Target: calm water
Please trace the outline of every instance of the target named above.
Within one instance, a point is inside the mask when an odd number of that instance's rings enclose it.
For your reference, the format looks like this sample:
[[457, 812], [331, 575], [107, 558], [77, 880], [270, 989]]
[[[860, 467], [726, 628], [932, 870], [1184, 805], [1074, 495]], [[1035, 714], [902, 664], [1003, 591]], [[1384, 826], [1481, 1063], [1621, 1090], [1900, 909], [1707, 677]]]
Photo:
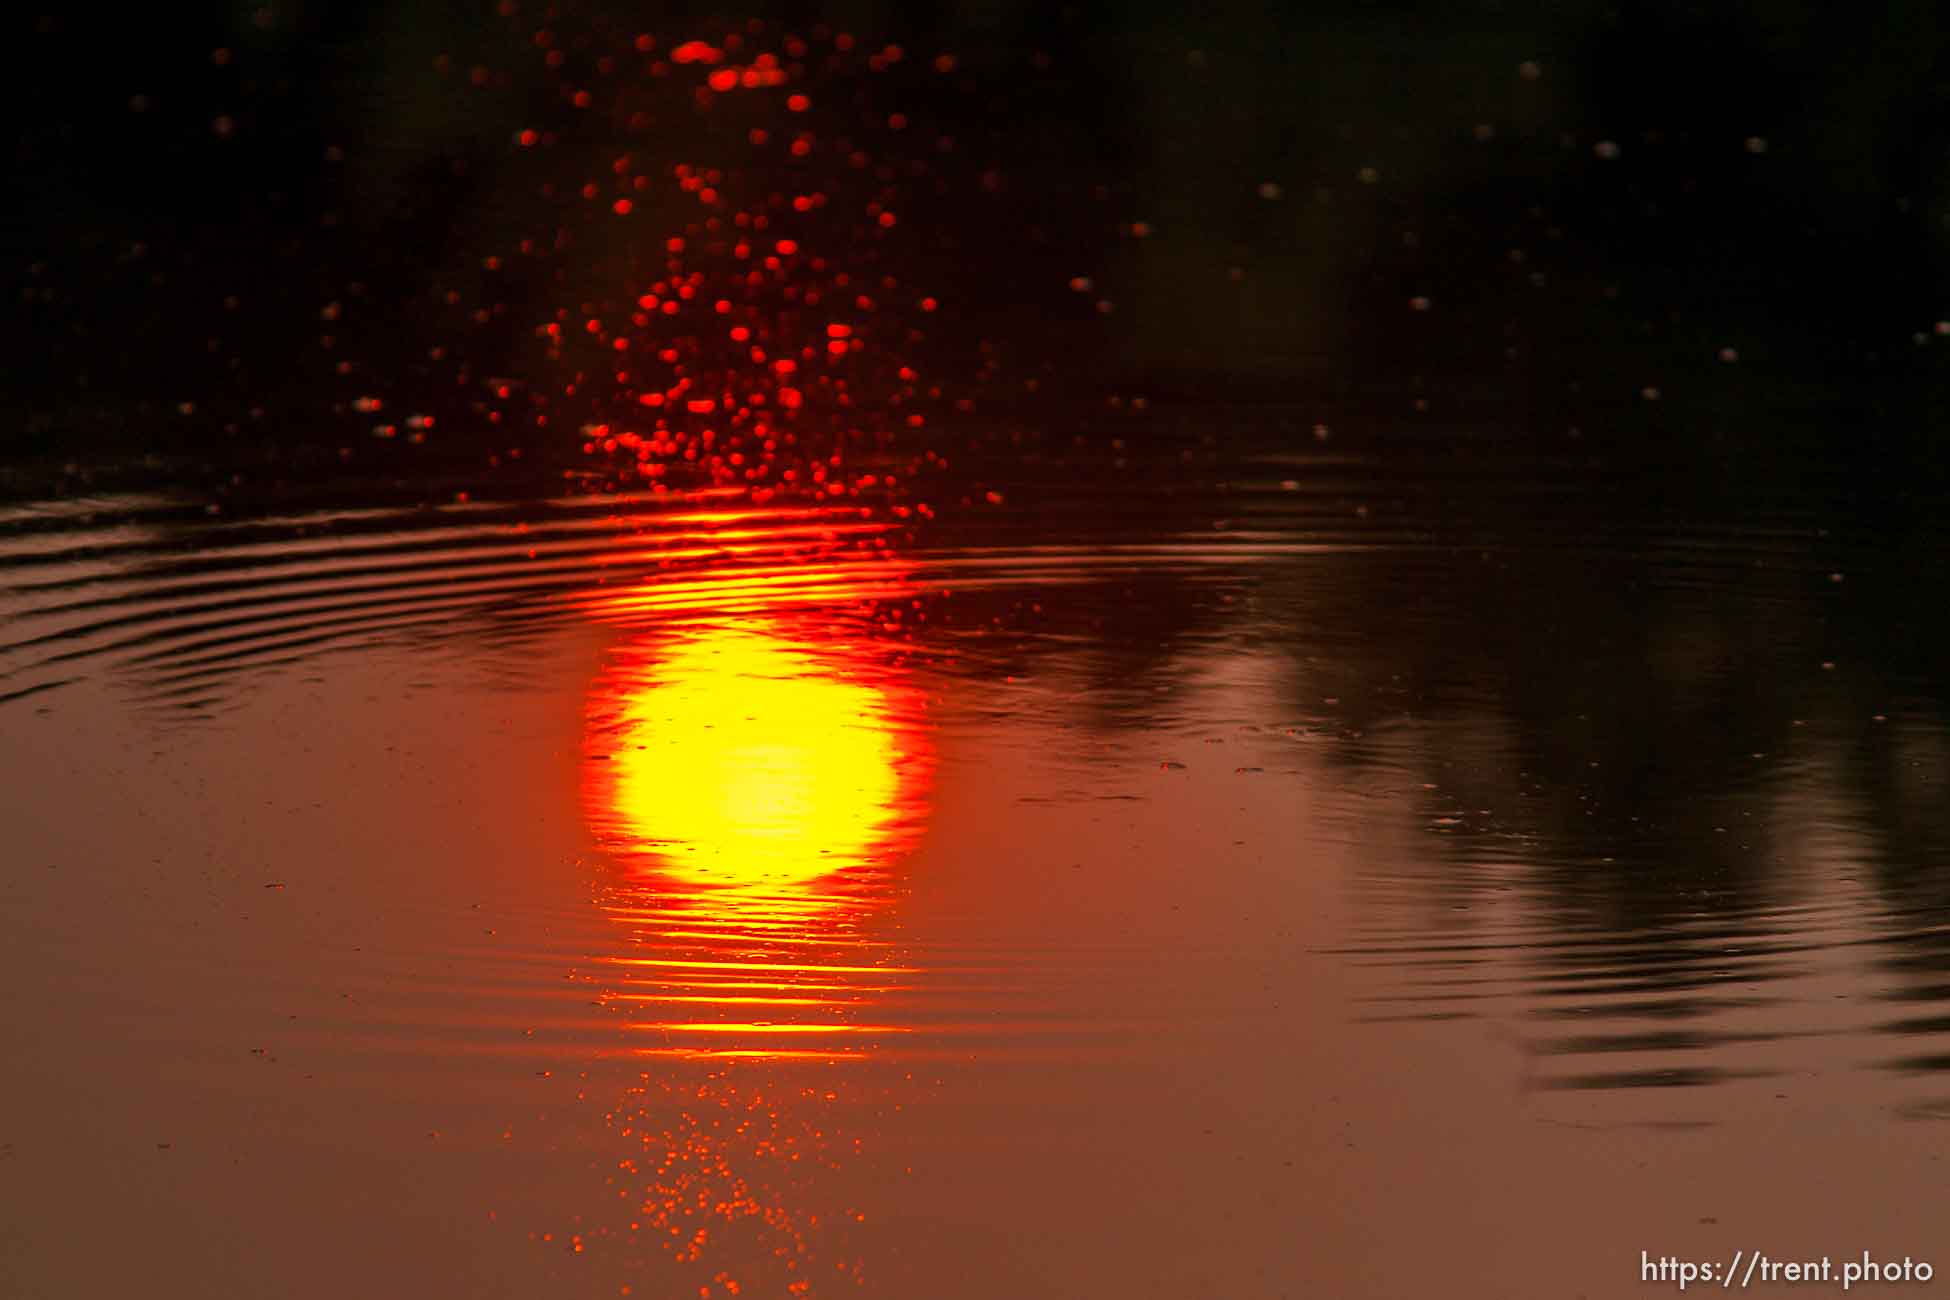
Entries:
[[1213, 454], [1230, 416], [1213, 411], [1129, 454], [1003, 456], [921, 513], [879, 504], [756, 504], [744, 494], [420, 496], [367, 484], [282, 493], [73, 489], [0, 511], [0, 1027], [0, 1290], [10, 1295], [1601, 1296], [1639, 1294], [1639, 1254], [1932, 1255], [1950, 1127], [1950, 829], [1940, 502], [1863, 495], [1818, 462], [1758, 483], [1737, 471], [1642, 475], [1565, 455], [1472, 456], [1466, 439], [1377, 449], [1285, 437]]

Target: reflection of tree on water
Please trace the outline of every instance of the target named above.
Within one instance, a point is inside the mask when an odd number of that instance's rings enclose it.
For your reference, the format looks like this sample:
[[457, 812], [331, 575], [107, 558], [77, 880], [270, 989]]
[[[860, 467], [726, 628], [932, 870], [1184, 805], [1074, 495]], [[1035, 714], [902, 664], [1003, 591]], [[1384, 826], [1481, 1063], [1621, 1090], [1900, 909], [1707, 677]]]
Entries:
[[[1887, 1064], [1907, 1073], [1934, 1074], [1950, 1070], [1950, 891], [1950, 721], [1942, 696], [1913, 703], [1913, 710], [1874, 729], [1857, 747], [1852, 768], [1866, 813], [1859, 831], [1866, 863], [1885, 900], [1882, 942], [1877, 945], [1874, 966], [1895, 980], [1878, 994], [1889, 1005], [1878, 1028], [1896, 1037]], [[1925, 1104], [1921, 1113], [1932, 1119], [1950, 1114], [1950, 1103], [1939, 1100]]]
[[[1938, 1004], [1950, 995], [1944, 944], [1946, 806], [1941, 798], [1944, 684], [1933, 651], [1945, 632], [1941, 577], [1911, 568], [1914, 538], [1878, 527], [1827, 537], [1761, 516], [1652, 521], [1598, 515], [1559, 533], [1556, 520], [1507, 520], [1508, 542], [1481, 554], [1356, 563], [1330, 577], [1294, 572], [1279, 585], [1296, 627], [1326, 629], [1295, 665], [1295, 696], [1341, 730], [1326, 754], [1364, 783], [1390, 782], [1435, 836], [1433, 857], [1387, 869], [1421, 873], [1428, 906], [1394, 940], [1468, 940], [1484, 961], [1505, 945], [1520, 947], [1539, 1050], [1600, 1061], [1582, 1080], [1593, 1086], [1714, 1082], [1738, 1055], [1716, 1052], [1800, 1032], [1777, 1022], [1738, 1029], [1739, 1017], [1835, 959], [1828, 945], [1863, 938], [1887, 954], [1875, 960], [1924, 984], [1903, 995]], [[1510, 989], [1453, 972], [1422, 987], [1452, 1007]], [[1882, 892], [1883, 916], [1840, 901], [1858, 873]], [[1656, 1069], [1605, 1070], [1606, 1053], [1652, 1054]], [[1950, 1020], [1934, 1013], [1907, 1020], [1905, 1032], [1950, 1033]], [[1604, 544], [1620, 522], [1641, 529], [1628, 548]], [[1811, 828], [1841, 847], [1803, 843]]]
[[[1739, 456], [1638, 472], [1658, 447], [1583, 468], [1431, 451], [1349, 472], [1296, 466], [1299, 499], [1271, 492], [1267, 471], [1245, 466], [1199, 471], [1260, 485], [1234, 493], [1137, 494], [1153, 536], [1221, 538], [1257, 525], [1329, 544], [1329, 554], [1177, 566], [1168, 554], [1034, 594], [960, 592], [937, 608], [927, 639], [964, 629], [954, 642], [966, 670], [1027, 675], [1056, 663], [1081, 682], [1090, 726], [1152, 728], [1182, 721], [1170, 694], [1208, 653], [1265, 655], [1285, 668], [1287, 709], [1278, 717], [1357, 790], [1388, 795], [1384, 822], [1405, 814], [1427, 837], [1407, 854], [1377, 849], [1370, 944], [1397, 946], [1402, 968], [1436, 972], [1400, 999], [1427, 1014], [1468, 1015], [1484, 998], [1522, 995], [1537, 1051], [1577, 1062], [1564, 1085], [1707, 1084], [1739, 1072], [1744, 1051], [1799, 1035], [1800, 981], [1871, 951], [1907, 979], [1906, 997], [1936, 1005], [1950, 999], [1942, 925], [1950, 821], [1941, 794], [1945, 685], [1939, 660], [1946, 619], [1942, 577], [1915, 562], [1942, 549], [1927, 489], [1906, 512], [1881, 512], [1870, 481], [1800, 453], [1769, 478]], [[1933, 1007], [1888, 1028], [1917, 1035], [1950, 1032]], [[1103, 560], [1139, 531], [1102, 527]], [[1881, 893], [1880, 911], [1853, 898], [1857, 883]], [[1027, 534], [1042, 525], [1027, 505], [1014, 520]], [[1853, 1009], [1865, 1030], [1889, 1016]]]

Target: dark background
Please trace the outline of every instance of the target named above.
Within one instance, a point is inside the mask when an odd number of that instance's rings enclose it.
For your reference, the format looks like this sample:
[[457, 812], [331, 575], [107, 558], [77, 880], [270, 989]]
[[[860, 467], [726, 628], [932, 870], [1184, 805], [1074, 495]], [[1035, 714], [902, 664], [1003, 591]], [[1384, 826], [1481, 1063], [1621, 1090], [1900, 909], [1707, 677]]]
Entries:
[[[1342, 1], [1304, 5], [781, 5], [762, 14], [751, 49], [804, 35], [819, 130], [863, 137], [894, 110], [916, 126], [874, 141], [875, 160], [902, 172], [904, 224], [874, 255], [943, 300], [919, 351], [931, 379], [1011, 415], [1140, 394], [1159, 409], [1238, 402], [1328, 410], [1349, 430], [1444, 421], [1503, 437], [1626, 448], [1645, 442], [1821, 443], [1907, 472], [1934, 471], [1950, 225], [1950, 23], [1932, 3], [1475, 3], [1435, 6]], [[659, 50], [741, 29], [752, 16], [670, 6], [311, 3], [283, 2], [118, 13], [25, 10], [7, 19], [12, 139], [1, 272], [8, 296], [0, 433], [20, 458], [203, 448], [241, 441], [330, 448], [366, 431], [350, 403], [365, 393], [442, 415], [450, 451], [481, 404], [449, 395], [500, 373], [541, 388], [531, 324], [638, 256], [590, 206], [536, 206], [537, 183], [596, 176], [625, 133], [605, 100], [579, 111], [564, 96], [635, 31], [656, 33]], [[790, 125], [773, 90], [701, 110], [668, 78], [643, 85], [652, 125], [633, 139], [650, 161], [736, 159], [750, 124]], [[485, 281], [479, 267], [526, 233], [572, 234], [545, 271]], [[749, 160], [740, 176], [756, 193], [785, 175]], [[891, 41], [908, 57], [876, 73], [862, 57]], [[525, 126], [553, 133], [547, 152], [510, 145]], [[854, 58], [823, 64], [839, 31], [858, 36]], [[568, 58], [547, 68], [536, 31]], [[815, 160], [841, 192], [847, 167]], [[604, 84], [627, 96], [632, 64]]]

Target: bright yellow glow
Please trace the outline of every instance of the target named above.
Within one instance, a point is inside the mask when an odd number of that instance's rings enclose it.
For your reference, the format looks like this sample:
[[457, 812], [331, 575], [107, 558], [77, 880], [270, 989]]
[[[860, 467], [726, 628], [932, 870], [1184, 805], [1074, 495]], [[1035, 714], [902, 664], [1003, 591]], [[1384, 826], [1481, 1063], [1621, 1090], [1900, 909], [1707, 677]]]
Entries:
[[894, 825], [901, 783], [899, 742], [885, 718], [890, 701], [874, 686], [829, 674], [802, 648], [755, 625], [701, 631], [669, 644], [648, 668], [644, 689], [623, 697], [611, 736], [611, 810], [619, 833], [662, 858], [665, 871], [699, 884], [741, 887], [790, 887], [867, 860]]
[[[607, 993], [651, 1039], [640, 1051], [683, 1056], [863, 1056], [882, 1039], [910, 1031], [869, 1011], [901, 1000], [915, 975], [876, 920], [896, 897], [897, 870], [924, 821], [932, 765], [921, 701], [860, 615], [881, 592], [817, 565], [796, 567], [787, 586], [771, 573], [718, 577], [734, 598], [717, 603], [739, 613], [711, 625], [680, 624], [618, 647], [592, 690], [583, 764], [584, 794], [592, 829], [615, 866], [603, 907], [630, 934], [631, 948], [605, 959], [617, 983]], [[645, 615], [670, 595], [665, 584], [606, 598], [605, 615]], [[853, 614], [828, 615], [808, 599], [814, 592]]]

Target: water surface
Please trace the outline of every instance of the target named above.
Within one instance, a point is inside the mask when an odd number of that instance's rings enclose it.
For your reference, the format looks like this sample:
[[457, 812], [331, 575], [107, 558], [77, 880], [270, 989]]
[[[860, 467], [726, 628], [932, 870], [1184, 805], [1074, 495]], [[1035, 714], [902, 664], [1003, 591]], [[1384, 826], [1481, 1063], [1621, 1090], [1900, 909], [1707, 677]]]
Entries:
[[1929, 1253], [1950, 1108], [1950, 949], [1941, 513], [1919, 496], [1867, 510], [1818, 462], [1761, 482], [1715, 466], [1648, 485], [1625, 461], [1473, 452], [1466, 436], [1376, 448], [1247, 433], [1217, 408], [1128, 448], [998, 455], [923, 515], [868, 498], [819, 503], [726, 492], [397, 494], [367, 484], [216, 497], [191, 485], [25, 497], [0, 511], [0, 818], [10, 831], [0, 925], [11, 1069], [0, 1089], [0, 1275], [9, 1294], [440, 1295], [1619, 1295], [1636, 1292], [1639, 1255]]

